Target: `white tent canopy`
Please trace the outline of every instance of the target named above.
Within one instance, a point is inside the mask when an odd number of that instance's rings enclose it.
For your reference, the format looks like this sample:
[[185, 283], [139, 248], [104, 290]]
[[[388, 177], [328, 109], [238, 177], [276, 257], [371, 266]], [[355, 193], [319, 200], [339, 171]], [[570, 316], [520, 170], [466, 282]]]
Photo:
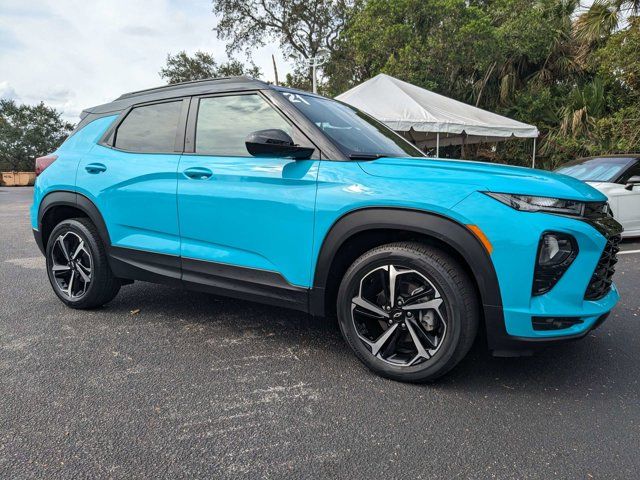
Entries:
[[381, 121], [422, 148], [454, 145], [503, 141], [513, 137], [534, 139], [534, 160], [535, 158], [535, 139], [540, 135], [537, 128], [452, 99], [397, 79], [385, 74], [380, 74], [336, 97], [339, 100], [355, 107]]

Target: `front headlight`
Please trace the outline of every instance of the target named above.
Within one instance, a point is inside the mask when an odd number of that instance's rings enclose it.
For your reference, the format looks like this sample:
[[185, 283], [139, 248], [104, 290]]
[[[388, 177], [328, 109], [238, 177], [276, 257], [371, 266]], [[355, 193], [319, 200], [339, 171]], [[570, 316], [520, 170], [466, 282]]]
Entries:
[[577, 216], [582, 216], [585, 206], [585, 202], [548, 197], [501, 193], [483, 192], [487, 195], [517, 210], [531, 212], [544, 212]]

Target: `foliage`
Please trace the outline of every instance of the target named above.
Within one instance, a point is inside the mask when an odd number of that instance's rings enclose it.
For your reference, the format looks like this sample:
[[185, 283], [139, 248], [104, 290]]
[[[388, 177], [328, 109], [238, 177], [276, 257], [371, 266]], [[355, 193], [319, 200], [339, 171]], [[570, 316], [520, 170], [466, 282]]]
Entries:
[[[640, 150], [638, 135], [640, 66], [640, 21], [632, 15], [639, 13], [640, 2], [636, 0], [597, 0], [585, 11], [576, 0], [368, 0], [350, 16], [337, 40], [329, 62], [324, 68], [325, 82], [322, 89], [333, 96], [379, 73], [383, 72], [456, 99], [538, 126], [541, 132], [540, 147], [540, 164], [549, 168], [580, 155]], [[471, 147], [473, 156], [494, 161], [521, 164], [530, 163], [530, 143], [513, 141], [491, 146]]]
[[605, 39], [619, 29], [626, 15], [637, 16], [640, 12], [640, 0], [594, 0], [590, 7], [578, 17], [575, 23], [576, 36], [584, 42], [591, 43], [597, 42]]
[[273, 41], [278, 42], [285, 55], [293, 56], [300, 69], [308, 59], [315, 57], [321, 50], [333, 51], [337, 38], [358, 0], [213, 0], [213, 12], [221, 17], [216, 29], [218, 38], [229, 41], [227, 49], [229, 54], [242, 50], [249, 50]]
[[51, 153], [59, 146], [73, 129], [73, 125], [61, 119], [61, 113], [41, 103], [34, 106], [24, 105], [18, 105], [15, 101], [2, 99], [0, 103], [0, 170], [33, 171], [35, 158]]
[[574, 87], [566, 99], [565, 104], [561, 107], [560, 114], [561, 118], [560, 129], [561, 133], [565, 135], [570, 135], [575, 138], [589, 133], [590, 127], [594, 124], [594, 120], [602, 115], [604, 108], [604, 92], [602, 82], [597, 77], [595, 80], [581, 87]]
[[233, 60], [220, 64], [217, 63], [212, 55], [206, 52], [198, 51], [191, 57], [184, 50], [175, 55], [167, 55], [166, 65], [159, 73], [160, 77], [166, 80], [169, 84], [173, 84], [187, 81], [200, 80], [209, 78], [246, 75], [257, 78], [261, 75], [259, 68], [252, 64], [248, 68], [237, 60]]
[[598, 75], [606, 80], [610, 87], [619, 89], [622, 96], [628, 96], [634, 103], [640, 101], [640, 62], [638, 58], [640, 51], [640, 17], [635, 17], [630, 20], [628, 29], [617, 32], [611, 36], [603, 47], [598, 50], [595, 56]]

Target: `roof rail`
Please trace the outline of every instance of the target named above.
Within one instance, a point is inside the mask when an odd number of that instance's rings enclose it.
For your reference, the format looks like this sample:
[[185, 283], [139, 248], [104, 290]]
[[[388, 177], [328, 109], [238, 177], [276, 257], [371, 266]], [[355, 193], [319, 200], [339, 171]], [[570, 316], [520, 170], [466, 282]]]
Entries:
[[189, 81], [144, 89], [123, 94], [116, 99], [117, 100], [128, 98], [135, 96], [151, 93], [157, 91], [169, 90], [184, 87], [182, 86], [195, 85], [205, 83], [214, 83], [218, 81], [229, 80], [233, 80], [241, 82], [255, 81], [253, 78], [245, 76], [230, 76], [226, 77], [220, 77]]

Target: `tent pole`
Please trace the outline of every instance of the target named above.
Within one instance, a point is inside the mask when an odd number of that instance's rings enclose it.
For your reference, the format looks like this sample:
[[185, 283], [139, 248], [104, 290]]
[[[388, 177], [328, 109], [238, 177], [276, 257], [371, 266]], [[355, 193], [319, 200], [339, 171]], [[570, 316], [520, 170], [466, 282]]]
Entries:
[[440, 137], [439, 132], [437, 132], [436, 141], [436, 157], [439, 158], [439, 153], [440, 141]]
[[534, 137], [533, 141], [533, 145], [532, 164], [532, 168], [535, 168], [536, 158], [536, 143], [537, 139], [538, 138]]

